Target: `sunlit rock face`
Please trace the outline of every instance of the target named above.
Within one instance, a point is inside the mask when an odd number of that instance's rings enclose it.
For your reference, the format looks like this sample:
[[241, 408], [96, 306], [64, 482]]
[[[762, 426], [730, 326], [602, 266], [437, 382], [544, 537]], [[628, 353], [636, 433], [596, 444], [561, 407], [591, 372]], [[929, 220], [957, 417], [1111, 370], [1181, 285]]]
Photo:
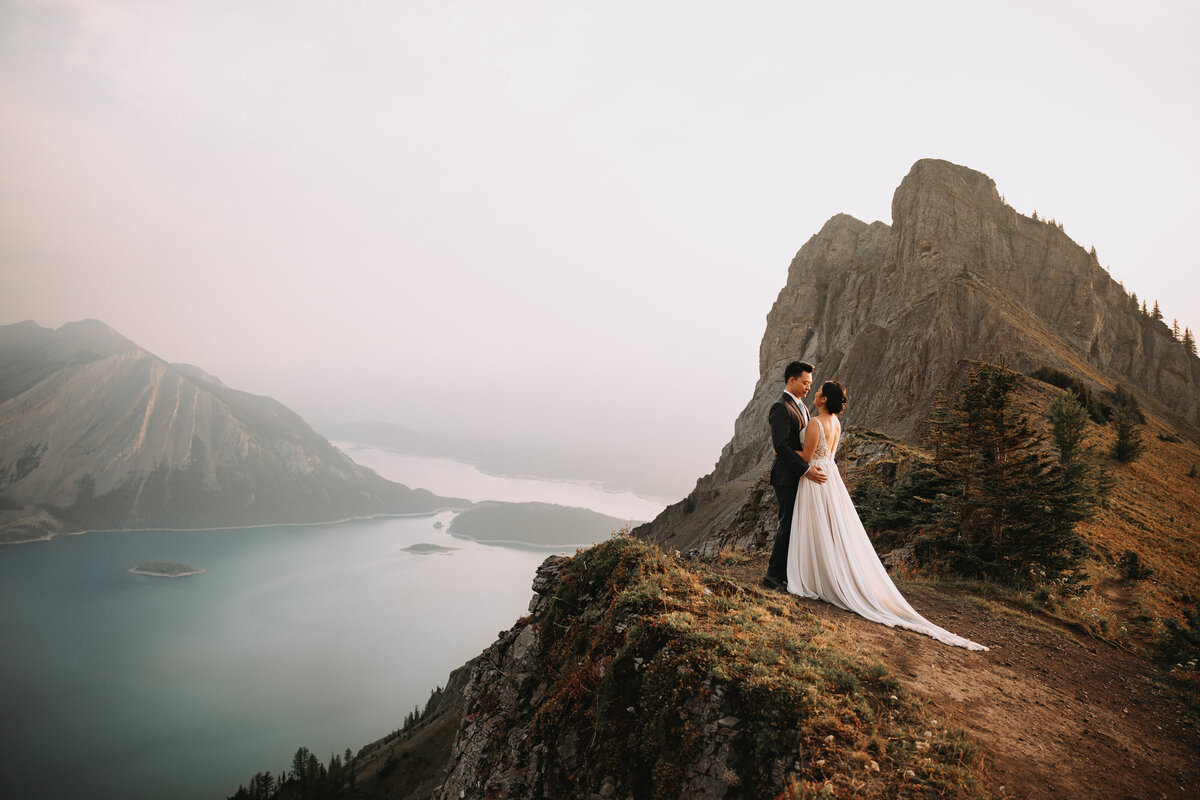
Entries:
[[240, 526], [265, 523], [329, 521], [361, 514], [431, 510], [440, 504], [441, 498], [387, 481], [352, 462], [285, 407], [271, 399], [232, 390], [194, 366], [168, 364], [95, 320], [88, 320], [50, 331], [30, 322], [0, 328], [0, 535], [9, 541], [89, 528]]
[[842, 420], [903, 442], [919, 441], [937, 388], [953, 389], [965, 373], [965, 361], [1003, 359], [1010, 368], [1026, 372], [1045, 365], [1073, 375], [1100, 391], [1123, 385], [1148, 407], [1193, 430], [1200, 426], [1200, 361], [1188, 354], [1163, 323], [1147, 318], [1121, 286], [1056, 224], [1023, 216], [1006, 204], [987, 175], [948, 162], [930, 159], [916, 162], [892, 197], [892, 226], [836, 215], [800, 249], [790, 265], [787, 280], [770, 312], [760, 348], [758, 381], [713, 472], [699, 480], [693, 495], [638, 532], [683, 550], [716, 540], [732, 522], [771, 459], [766, 426], [767, 409], [783, 390], [782, 369], [793, 359], [815, 364], [815, 384], [835, 378], [847, 386], [850, 402]]

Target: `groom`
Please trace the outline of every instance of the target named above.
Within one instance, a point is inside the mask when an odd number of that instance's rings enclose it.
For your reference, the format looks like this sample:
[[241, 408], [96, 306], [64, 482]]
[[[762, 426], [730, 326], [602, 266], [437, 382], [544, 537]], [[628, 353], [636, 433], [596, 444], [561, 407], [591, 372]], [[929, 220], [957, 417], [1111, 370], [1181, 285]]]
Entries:
[[812, 467], [799, 456], [803, 446], [804, 432], [809, 422], [809, 413], [803, 402], [811, 387], [813, 366], [807, 362], [795, 361], [787, 365], [784, 373], [785, 391], [769, 410], [768, 418], [771, 440], [776, 456], [771, 469], [770, 480], [776, 496], [779, 512], [779, 525], [766, 574], [762, 581], [768, 587], [786, 590], [787, 558], [793, 512], [800, 480], [805, 476], [819, 484], [825, 482], [826, 477], [818, 467]]

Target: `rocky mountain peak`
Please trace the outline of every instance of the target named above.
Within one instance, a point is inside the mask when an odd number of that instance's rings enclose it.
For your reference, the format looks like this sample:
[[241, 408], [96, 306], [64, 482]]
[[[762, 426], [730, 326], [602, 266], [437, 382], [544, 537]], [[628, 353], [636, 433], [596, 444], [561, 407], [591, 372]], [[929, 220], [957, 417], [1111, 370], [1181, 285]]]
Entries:
[[916, 216], [912, 211], [924, 205], [943, 206], [947, 200], [959, 202], [969, 209], [999, 209], [1003, 203], [994, 181], [984, 173], [940, 159], [922, 159], [915, 162], [893, 195], [892, 210], [893, 220], [899, 222], [912, 219]]
[[[848, 388], [851, 401], [843, 421], [903, 442], [918, 443], [936, 391], [955, 387], [969, 361], [1005, 359], [1009, 367], [1026, 373], [1044, 366], [1074, 375], [1099, 393], [1119, 385], [1134, 392], [1142, 403], [1196, 436], [1200, 425], [1200, 361], [1186, 352], [1163, 323], [1144, 316], [1126, 291], [1056, 223], [1024, 216], [1005, 203], [990, 176], [940, 159], [917, 161], [892, 196], [893, 224], [865, 223], [842, 213], [834, 216], [797, 252], [788, 269], [787, 280], [769, 313], [759, 355], [759, 379], [714, 470], [680, 506], [700, 510], [672, 523], [673, 546], [696, 544], [730, 523], [772, 458], [765, 425], [766, 411], [782, 390], [782, 369], [796, 358], [815, 364], [815, 383], [834, 377]], [[642, 533], [665, 526], [655, 520]]]
[[101, 321], [90, 318], [74, 322], [65, 323], [55, 331], [60, 341], [75, 347], [82, 351], [92, 351], [101, 357], [123, 352], [142, 350], [137, 344], [123, 336], [111, 327]]

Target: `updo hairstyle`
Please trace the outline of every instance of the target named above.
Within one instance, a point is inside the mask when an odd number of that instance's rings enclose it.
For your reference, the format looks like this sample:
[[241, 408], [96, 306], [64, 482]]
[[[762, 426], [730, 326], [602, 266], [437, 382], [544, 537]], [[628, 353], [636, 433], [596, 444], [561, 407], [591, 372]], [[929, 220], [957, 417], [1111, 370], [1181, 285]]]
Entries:
[[847, 393], [845, 388], [838, 381], [830, 380], [823, 383], [821, 387], [821, 392], [825, 399], [825, 408], [832, 414], [838, 414], [844, 410], [847, 404]]

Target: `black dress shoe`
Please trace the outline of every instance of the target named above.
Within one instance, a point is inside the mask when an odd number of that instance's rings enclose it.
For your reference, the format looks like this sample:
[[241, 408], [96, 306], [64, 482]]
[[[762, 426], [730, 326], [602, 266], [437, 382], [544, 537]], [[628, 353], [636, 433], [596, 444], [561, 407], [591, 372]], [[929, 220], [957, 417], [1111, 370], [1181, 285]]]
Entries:
[[786, 591], [786, 582], [772, 576], [768, 575], [763, 577], [762, 584], [767, 587], [773, 589], [777, 589]]

